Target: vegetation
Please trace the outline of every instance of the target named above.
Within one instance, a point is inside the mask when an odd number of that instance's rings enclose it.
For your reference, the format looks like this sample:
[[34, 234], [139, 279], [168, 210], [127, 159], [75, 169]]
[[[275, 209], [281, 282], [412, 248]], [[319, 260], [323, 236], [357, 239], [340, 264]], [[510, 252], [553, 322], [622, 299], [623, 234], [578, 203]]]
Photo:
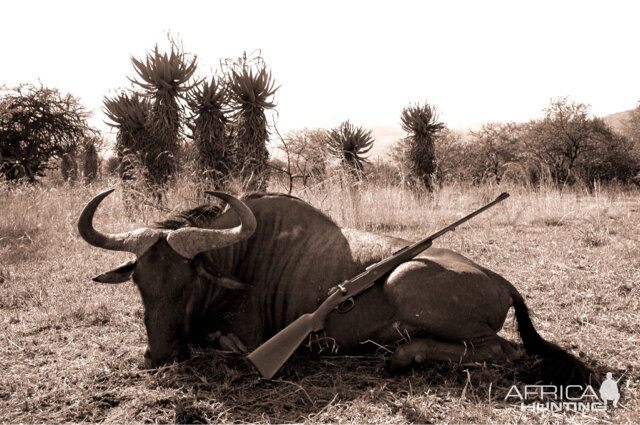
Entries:
[[151, 106], [148, 100], [135, 93], [119, 93], [116, 97], [104, 97], [104, 112], [111, 121], [110, 125], [118, 129], [115, 149], [119, 163], [118, 169], [120, 177], [126, 180], [133, 177], [134, 164], [140, 162], [149, 166], [150, 158], [146, 153], [153, 151], [152, 145], [153, 141], [147, 127], [147, 123], [151, 112]]
[[[434, 181], [441, 185], [448, 182], [454, 182], [469, 181], [472, 173], [467, 158], [471, 158], [469, 150], [473, 144], [464, 141], [460, 133], [445, 127], [437, 135], [434, 145], [436, 164], [435, 177]], [[424, 181], [414, 174], [412, 162], [409, 156], [412, 140], [409, 136], [397, 141], [392, 147], [390, 154], [390, 158], [403, 186], [424, 187]]]
[[[222, 62], [221, 76], [191, 82], [197, 66], [196, 57], [190, 59], [173, 40], [171, 52], [162, 54], [156, 49], [143, 61], [131, 58], [138, 78], [130, 80], [142, 89], [142, 93], [123, 92], [114, 97], [105, 97], [105, 110], [114, 127], [118, 127], [118, 155], [123, 165], [121, 175], [125, 179], [130, 174], [142, 175], [155, 190], [166, 185], [177, 171], [181, 137], [185, 128], [191, 132], [187, 136], [193, 140], [196, 154], [193, 163], [198, 176], [209, 181], [212, 187], [224, 188], [237, 179], [249, 190], [262, 190], [266, 187], [269, 176], [267, 164], [269, 156], [267, 145], [269, 134], [265, 111], [275, 107], [273, 97], [277, 89], [272, 76], [261, 56], [243, 56], [234, 61], [227, 59]], [[142, 165], [142, 169], [135, 173], [125, 171], [132, 169], [132, 164]], [[183, 146], [187, 152], [191, 147]]]
[[323, 129], [306, 129], [288, 132], [284, 137], [276, 130], [280, 144], [277, 149], [284, 155], [285, 160], [271, 160], [271, 166], [275, 171], [286, 176], [287, 180], [284, 186], [287, 193], [291, 193], [296, 182], [300, 181], [303, 188], [307, 188], [310, 182], [318, 183], [325, 179], [328, 165], [327, 161], [329, 157], [331, 144], [328, 132]]
[[[285, 178], [286, 191], [291, 192], [298, 180], [304, 188], [312, 181], [320, 184], [336, 163], [328, 158], [334, 156], [351, 177], [379, 180], [394, 176], [398, 184], [434, 191], [434, 183], [466, 182], [477, 184], [488, 182], [499, 184], [505, 179], [528, 185], [551, 182], [561, 186], [576, 184], [593, 188], [598, 184], [612, 181], [640, 183], [640, 105], [631, 113], [620, 134], [613, 130], [601, 119], [593, 116], [588, 105], [563, 97], [551, 101], [542, 118], [525, 123], [487, 123], [467, 137], [449, 129], [438, 119], [436, 107], [427, 103], [406, 106], [401, 113], [401, 126], [409, 135], [397, 143], [392, 152], [393, 164], [369, 164], [366, 156], [375, 143], [371, 131], [346, 121], [328, 131], [322, 129], [294, 131], [278, 139], [284, 158], [276, 157], [269, 163], [268, 141], [271, 135], [265, 112], [275, 107], [274, 96], [277, 90], [272, 75], [259, 54], [224, 60], [218, 76], [193, 81], [197, 60], [172, 42], [170, 53], [160, 53], [157, 46], [144, 60], [132, 59], [137, 76], [132, 82], [140, 91], [122, 91], [104, 99], [104, 112], [118, 132], [115, 149], [120, 177], [137, 191], [156, 193], [167, 185], [182, 165], [197, 178], [206, 180], [210, 188], [226, 189], [234, 185], [252, 191], [268, 188], [271, 170], [277, 170], [275, 180]], [[12, 90], [4, 89], [0, 106], [1, 129], [0, 176], [10, 180], [26, 177], [32, 182], [48, 168], [59, 166], [64, 180], [76, 180], [82, 173], [89, 182], [98, 174], [99, 146], [92, 146], [89, 140], [100, 140], [86, 124], [87, 113], [72, 95], [63, 96], [56, 90], [23, 85]], [[108, 167], [115, 168], [115, 159]]]
[[0, 176], [10, 180], [25, 178], [34, 183], [38, 177], [42, 177], [46, 169], [54, 167], [52, 160], [57, 159], [62, 160], [66, 167], [67, 175], [73, 179], [77, 173], [75, 158], [79, 144], [94, 134], [95, 130], [90, 128], [86, 120], [90, 115], [75, 97], [69, 94], [64, 95], [56, 89], [25, 84], [12, 88], [0, 88]]
[[152, 142], [146, 145], [146, 164], [152, 184], [159, 186], [163, 185], [177, 170], [176, 158], [179, 148], [179, 137], [182, 129], [184, 117], [184, 111], [180, 100], [184, 100], [186, 94], [192, 87], [188, 82], [196, 70], [197, 62], [195, 57], [189, 60], [181, 49], [173, 44], [170, 53], [160, 54], [156, 45], [153, 52], [148, 54], [145, 62], [132, 58], [132, 62], [139, 79], [130, 79], [143, 90], [143, 95], [151, 99], [150, 110], [146, 118], [145, 126]]
[[228, 120], [224, 110], [227, 103], [227, 90], [218, 78], [212, 77], [210, 81], [203, 81], [190, 92], [188, 99], [188, 105], [193, 114], [192, 123], [188, 123], [198, 153], [197, 164], [199, 174], [209, 181], [214, 188], [222, 188], [232, 173], [233, 146], [227, 133]]
[[269, 176], [267, 164], [269, 153], [266, 146], [269, 139], [265, 110], [271, 109], [276, 106], [273, 97], [278, 88], [275, 83], [271, 73], [267, 68], [261, 56], [247, 58], [246, 54], [238, 60], [227, 65], [226, 70], [232, 110], [235, 121], [234, 129], [235, 146], [236, 150], [235, 165], [241, 179], [250, 190], [264, 190], [267, 186]]
[[102, 139], [95, 137], [86, 139], [82, 148], [82, 161], [83, 177], [86, 183], [90, 183], [98, 177], [100, 161], [98, 149], [102, 144]]
[[[631, 160], [636, 164], [640, 164], [640, 100], [635, 109], [632, 110], [629, 118], [624, 123], [623, 136], [626, 137], [631, 145]], [[636, 184], [640, 185], [640, 168], [636, 166], [636, 176], [632, 179]]]
[[402, 127], [408, 134], [408, 149], [406, 154], [410, 162], [411, 170], [416, 177], [421, 180], [428, 191], [432, 191], [436, 168], [435, 145], [437, 134], [446, 127], [438, 118], [436, 108], [425, 102], [424, 104], [410, 105], [402, 109], [401, 118], [401, 123]]
[[374, 140], [372, 136], [372, 131], [352, 124], [347, 120], [335, 128], [329, 131], [329, 150], [332, 155], [339, 159], [344, 168], [349, 171], [357, 178], [362, 178], [363, 163], [367, 161], [365, 155], [370, 151], [373, 146]]
[[636, 149], [640, 149], [640, 100], [635, 109], [632, 110], [630, 116], [624, 123], [624, 129], [623, 134], [634, 144]]
[[[633, 118], [626, 123], [626, 131], [620, 134], [611, 129], [602, 119], [591, 116], [588, 105], [574, 102], [568, 98], [557, 98], [544, 111], [544, 117], [527, 123], [487, 123], [466, 137], [445, 128], [433, 136], [433, 150], [435, 154], [435, 171], [429, 174], [442, 184], [448, 182], [466, 182], [474, 184], [489, 182], [499, 184], [505, 179], [527, 185], [534, 185], [552, 183], [560, 186], [577, 185], [593, 188], [599, 183], [616, 181], [630, 183], [640, 170], [640, 145], [632, 139]], [[410, 137], [398, 142], [392, 152], [392, 159], [404, 177], [409, 169], [411, 179], [421, 179], [420, 170], [432, 168], [419, 168], [411, 157], [414, 139]], [[431, 151], [425, 150], [425, 157], [429, 157]]]
[[589, 182], [596, 180], [610, 180], [615, 177], [627, 181], [634, 165], [624, 160], [630, 155], [631, 146], [623, 136], [617, 135], [600, 119], [591, 116], [588, 105], [572, 101], [567, 98], [559, 98], [552, 101], [549, 107], [544, 110], [545, 115], [543, 119], [531, 122], [528, 126], [525, 143], [525, 150], [531, 152], [539, 162], [548, 167], [553, 178], [561, 184], [573, 183], [578, 179]]

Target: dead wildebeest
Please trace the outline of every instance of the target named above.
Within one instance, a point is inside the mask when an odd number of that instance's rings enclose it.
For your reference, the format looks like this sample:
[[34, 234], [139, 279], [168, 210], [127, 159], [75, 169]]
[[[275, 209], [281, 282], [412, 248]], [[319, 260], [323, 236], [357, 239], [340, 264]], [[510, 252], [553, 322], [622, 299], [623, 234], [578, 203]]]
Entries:
[[[118, 283], [133, 278], [142, 296], [148, 340], [145, 362], [149, 367], [188, 357], [188, 344], [203, 344], [208, 334], [217, 331], [230, 336], [226, 341], [239, 351], [254, 348], [303, 314], [314, 311], [335, 285], [359, 273], [369, 265], [409, 244], [406, 240], [340, 228], [323, 213], [299, 199], [284, 195], [251, 195], [242, 201], [226, 194], [210, 192], [230, 203], [230, 209], [222, 214], [218, 209], [204, 206], [186, 212], [153, 228], [144, 228], [120, 234], [105, 234], [94, 229], [92, 222], [98, 204], [113, 191], [106, 191], [93, 198], [83, 210], [78, 225], [81, 236], [89, 243], [100, 248], [132, 252], [138, 258], [93, 279], [99, 282]], [[390, 359], [391, 369], [403, 368], [414, 361], [495, 362], [509, 361], [518, 355], [509, 343], [498, 335], [510, 307], [514, 307], [520, 335], [527, 353], [539, 355], [543, 360], [548, 380], [558, 383], [588, 383], [590, 371], [581, 361], [540, 336], [533, 327], [523, 298], [513, 285], [499, 275], [450, 250], [431, 247], [411, 261], [401, 264], [370, 289], [357, 296], [354, 306], [347, 312], [335, 311], [327, 317], [324, 334], [309, 349], [330, 346], [333, 354], [350, 354], [397, 342], [400, 334], [411, 337], [409, 342], [399, 345]]]

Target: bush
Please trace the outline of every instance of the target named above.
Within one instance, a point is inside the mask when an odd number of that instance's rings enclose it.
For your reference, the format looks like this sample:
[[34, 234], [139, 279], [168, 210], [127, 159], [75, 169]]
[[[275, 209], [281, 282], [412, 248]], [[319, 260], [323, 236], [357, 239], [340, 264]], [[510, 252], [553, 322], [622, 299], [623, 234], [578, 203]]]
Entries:
[[69, 94], [63, 95], [56, 89], [24, 84], [10, 89], [3, 87], [0, 91], [0, 153], [0, 175], [10, 180], [25, 178], [32, 182], [44, 175], [45, 170], [52, 167], [55, 159], [62, 159], [64, 179], [73, 179], [77, 174], [75, 159], [78, 144], [83, 140], [93, 135], [97, 132], [89, 126], [86, 120], [90, 115], [75, 97]]

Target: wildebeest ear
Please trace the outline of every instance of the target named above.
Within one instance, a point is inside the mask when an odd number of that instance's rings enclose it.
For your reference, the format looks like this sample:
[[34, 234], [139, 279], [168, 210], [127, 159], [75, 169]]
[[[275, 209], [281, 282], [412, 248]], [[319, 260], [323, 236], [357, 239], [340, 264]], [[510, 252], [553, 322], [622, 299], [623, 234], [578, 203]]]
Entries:
[[132, 260], [126, 262], [119, 266], [115, 269], [97, 276], [91, 279], [96, 282], [115, 284], [124, 282], [130, 279], [136, 264], [136, 260]]
[[250, 285], [243, 283], [228, 277], [216, 277], [214, 282], [222, 287], [233, 290], [241, 290], [249, 288]]

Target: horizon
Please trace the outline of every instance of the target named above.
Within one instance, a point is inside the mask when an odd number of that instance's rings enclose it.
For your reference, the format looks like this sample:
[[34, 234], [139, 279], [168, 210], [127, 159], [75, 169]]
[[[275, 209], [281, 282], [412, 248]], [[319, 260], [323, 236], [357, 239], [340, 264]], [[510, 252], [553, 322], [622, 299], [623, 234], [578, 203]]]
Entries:
[[29, 16], [31, 25], [14, 18], [0, 28], [10, 66], [5, 66], [0, 83], [10, 87], [23, 83], [38, 83], [74, 95], [94, 114], [89, 123], [105, 133], [111, 133], [101, 109], [103, 97], [129, 85], [127, 79], [135, 75], [129, 58], [142, 58], [158, 43], [160, 50], [168, 50], [168, 33], [183, 44], [185, 52], [198, 55], [198, 76], [205, 77], [217, 68], [219, 61], [259, 49], [280, 88], [275, 96], [281, 134], [293, 129], [334, 127], [344, 120], [367, 127], [398, 126], [402, 108], [412, 103], [426, 101], [435, 106], [449, 128], [460, 130], [490, 122], [524, 122], [541, 117], [550, 100], [567, 95], [576, 102], [590, 104], [594, 116], [603, 116], [635, 108], [640, 97], [639, 56], [632, 53], [636, 47], [635, 18], [640, 15], [640, 5], [629, 2], [608, 2], [606, 8], [594, 2], [555, 2], [517, 3], [496, 1], [480, 4], [468, 1], [443, 4], [402, 1], [391, 6], [378, 2], [326, 2], [322, 6], [285, 2], [227, 4], [188, 2], [181, 4], [182, 13], [175, 13], [169, 2], [155, 3], [118, 1], [107, 4], [35, 1], [2, 5], [4, 17]]

